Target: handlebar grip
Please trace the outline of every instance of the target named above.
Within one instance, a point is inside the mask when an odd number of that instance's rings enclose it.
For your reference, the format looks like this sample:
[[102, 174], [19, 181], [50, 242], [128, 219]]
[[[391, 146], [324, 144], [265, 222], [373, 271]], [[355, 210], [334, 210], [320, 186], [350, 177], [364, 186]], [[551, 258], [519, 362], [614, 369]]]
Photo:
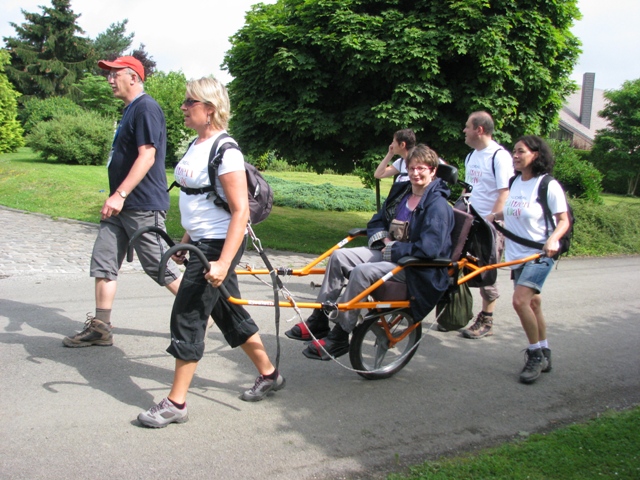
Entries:
[[154, 232], [160, 235], [171, 248], [175, 243], [167, 233], [167, 232], [159, 227], [153, 226], [147, 226], [139, 229], [134, 233], [130, 239], [126, 258], [129, 263], [133, 261], [133, 255], [134, 245], [137, 240], [145, 233]]
[[[209, 261], [201, 250], [194, 245], [188, 244], [173, 244], [163, 255], [160, 262], [160, 267], [158, 273], [158, 283], [162, 284], [164, 277], [168, 260], [177, 252], [186, 250], [194, 253], [198, 258], [203, 266], [209, 266]], [[218, 288], [225, 299], [232, 297], [224, 285], [222, 283]]]

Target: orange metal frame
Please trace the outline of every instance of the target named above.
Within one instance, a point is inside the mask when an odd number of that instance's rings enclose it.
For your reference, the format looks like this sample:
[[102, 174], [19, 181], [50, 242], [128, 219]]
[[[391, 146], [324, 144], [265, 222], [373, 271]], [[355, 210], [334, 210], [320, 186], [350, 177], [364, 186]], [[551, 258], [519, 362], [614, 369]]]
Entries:
[[[392, 278], [405, 268], [420, 267], [442, 267], [442, 262], [425, 260], [424, 262], [414, 263], [407, 267], [397, 266], [369, 287], [348, 302], [340, 303], [336, 305], [337, 310], [344, 311], [355, 309], [403, 309], [409, 307], [409, 300], [387, 301], [362, 301], [380, 286]], [[458, 284], [462, 284], [474, 277], [487, 271], [524, 263], [540, 258], [541, 254], [535, 254], [522, 259], [482, 266], [477, 265], [476, 260], [470, 257], [464, 258], [457, 262], [448, 264], [449, 274], [452, 275], [456, 265], [460, 271], [468, 272], [458, 279]], [[349, 235], [325, 252], [302, 268], [289, 270], [289, 274], [295, 276], [304, 276], [312, 274], [325, 274], [325, 268], [315, 268], [318, 264], [327, 258], [336, 250], [342, 247], [358, 236]], [[291, 297], [286, 300], [278, 302], [279, 307], [290, 308], [300, 308], [321, 309], [323, 305], [317, 302], [295, 302]], [[276, 306], [274, 301], [251, 300], [229, 297], [229, 301], [234, 304], [246, 306]], [[238, 275], [268, 275], [271, 273], [266, 269], [253, 269], [249, 266], [235, 269]], [[391, 340], [390, 332], [387, 332]]]

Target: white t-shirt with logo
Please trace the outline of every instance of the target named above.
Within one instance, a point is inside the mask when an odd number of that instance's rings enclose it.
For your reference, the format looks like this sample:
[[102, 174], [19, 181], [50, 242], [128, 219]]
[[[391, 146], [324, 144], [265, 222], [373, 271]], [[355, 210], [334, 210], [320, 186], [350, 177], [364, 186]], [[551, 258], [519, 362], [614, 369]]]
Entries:
[[[483, 217], [490, 214], [499, 195], [498, 190], [508, 188], [509, 179], [514, 175], [513, 162], [510, 154], [492, 139], [488, 146], [482, 150], [474, 150], [465, 164], [465, 181], [472, 186], [470, 202], [476, 211]], [[495, 164], [495, 176], [492, 170]], [[493, 156], [496, 152], [494, 164]]]
[[[179, 202], [182, 226], [187, 232], [192, 240], [197, 241], [204, 239], [222, 239], [226, 237], [231, 215], [221, 207], [214, 205], [210, 192], [202, 194], [189, 195], [181, 191]], [[176, 182], [183, 187], [198, 189], [210, 186], [208, 167], [209, 154], [217, 135], [199, 144], [193, 143], [175, 168], [174, 173]], [[228, 173], [236, 171], [244, 171], [244, 157], [238, 149], [227, 149], [218, 170], [218, 177], [216, 181], [216, 189], [221, 198], [226, 201], [226, 197], [220, 182], [220, 177]], [[226, 138], [221, 141], [218, 147], [227, 142], [232, 142], [232, 138]]]
[[[521, 176], [517, 176], [511, 188], [503, 210], [505, 227], [509, 231], [520, 237], [544, 244], [553, 231], [553, 225], [546, 226], [542, 205], [538, 201], [538, 192], [539, 184], [544, 174], [526, 181], [522, 180]], [[549, 183], [547, 200], [549, 208], [553, 215], [568, 211], [565, 194], [560, 185], [555, 179]], [[541, 252], [540, 250], [519, 244], [506, 238], [505, 259], [509, 261], [520, 259]], [[522, 265], [516, 265], [511, 268], [518, 268]]]

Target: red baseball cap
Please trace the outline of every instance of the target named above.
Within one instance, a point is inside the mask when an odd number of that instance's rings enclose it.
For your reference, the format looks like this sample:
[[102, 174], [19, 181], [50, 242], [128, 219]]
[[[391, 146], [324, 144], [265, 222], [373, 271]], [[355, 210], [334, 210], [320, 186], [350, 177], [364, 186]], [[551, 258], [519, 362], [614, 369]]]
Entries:
[[126, 68], [130, 68], [134, 70], [138, 75], [143, 82], [145, 78], [144, 69], [142, 64], [139, 60], [132, 56], [124, 56], [116, 59], [112, 61], [100, 60], [98, 63], [99, 68], [106, 70], [109, 70], [113, 68], [119, 69]]

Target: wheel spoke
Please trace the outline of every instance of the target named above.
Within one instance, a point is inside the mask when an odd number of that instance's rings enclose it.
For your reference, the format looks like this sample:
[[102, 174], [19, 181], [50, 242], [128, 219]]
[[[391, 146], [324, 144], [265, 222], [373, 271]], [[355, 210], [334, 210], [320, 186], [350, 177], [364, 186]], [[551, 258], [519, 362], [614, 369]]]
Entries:
[[408, 363], [415, 352], [414, 347], [421, 337], [421, 326], [419, 325], [390, 349], [390, 339], [399, 339], [415, 323], [407, 310], [395, 310], [393, 311], [370, 311], [365, 320], [355, 331], [351, 341], [350, 356], [352, 365], [358, 370], [360, 375], [369, 379], [386, 378], [391, 376], [401, 369]]
[[381, 345], [377, 345], [376, 349], [375, 350], [374, 367], [375, 369], [379, 369], [382, 367], [382, 363], [388, 351], [388, 349]]

